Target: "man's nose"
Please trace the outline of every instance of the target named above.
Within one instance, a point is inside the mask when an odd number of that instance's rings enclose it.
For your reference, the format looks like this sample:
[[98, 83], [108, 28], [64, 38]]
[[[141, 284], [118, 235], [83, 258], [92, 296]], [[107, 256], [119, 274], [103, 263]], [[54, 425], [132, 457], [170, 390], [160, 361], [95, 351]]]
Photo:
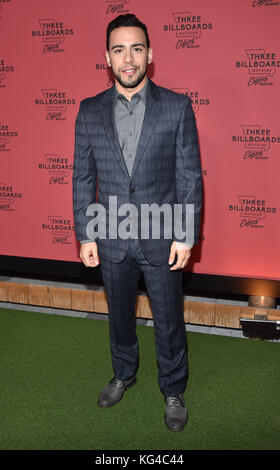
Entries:
[[131, 62], [132, 60], [132, 51], [130, 50], [126, 50], [125, 53], [124, 58], [125, 62]]

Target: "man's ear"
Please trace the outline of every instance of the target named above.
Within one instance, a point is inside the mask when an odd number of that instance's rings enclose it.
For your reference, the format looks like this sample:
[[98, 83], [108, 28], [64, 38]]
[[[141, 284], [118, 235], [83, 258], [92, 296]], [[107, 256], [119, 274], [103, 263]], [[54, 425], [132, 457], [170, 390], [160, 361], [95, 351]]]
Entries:
[[151, 48], [149, 48], [148, 51], [148, 64], [152, 63], [153, 56], [153, 52]]
[[108, 67], [111, 67], [111, 63], [109, 55], [109, 52], [107, 51], [105, 52], [105, 56], [107, 63]]

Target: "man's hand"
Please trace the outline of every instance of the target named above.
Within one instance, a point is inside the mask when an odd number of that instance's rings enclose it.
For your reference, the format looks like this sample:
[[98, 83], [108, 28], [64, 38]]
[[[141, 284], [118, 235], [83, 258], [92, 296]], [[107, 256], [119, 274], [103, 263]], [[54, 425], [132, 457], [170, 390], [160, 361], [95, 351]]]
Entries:
[[171, 246], [169, 260], [169, 264], [172, 264], [174, 261], [176, 253], [177, 255], [177, 261], [175, 265], [170, 268], [170, 270], [176, 270], [184, 268], [186, 266], [191, 255], [191, 248], [187, 248], [183, 243], [177, 242], [174, 241]]
[[95, 267], [99, 265], [99, 258], [98, 254], [97, 243], [95, 242], [87, 242], [89, 243], [85, 243], [81, 244], [80, 251], [80, 257], [86, 267]]

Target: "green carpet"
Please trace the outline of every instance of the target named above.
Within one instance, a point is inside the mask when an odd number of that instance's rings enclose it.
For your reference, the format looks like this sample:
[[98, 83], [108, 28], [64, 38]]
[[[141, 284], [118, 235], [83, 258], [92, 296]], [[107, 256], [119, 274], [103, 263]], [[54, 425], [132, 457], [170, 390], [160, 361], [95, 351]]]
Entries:
[[164, 398], [158, 389], [153, 327], [137, 326], [140, 352], [140, 366], [137, 385], [127, 391], [122, 401], [112, 408], [102, 409], [96, 405], [99, 391], [112, 377], [112, 372], [108, 339], [108, 322], [95, 320], [4, 309], [0, 309], [0, 381], [0, 449], [126, 449], [153, 450], [218, 449], [280, 449], [280, 411], [279, 390], [280, 344], [260, 340], [225, 337], [195, 333], [187, 333], [188, 341], [190, 375], [185, 397], [189, 412], [189, 420], [184, 432], [174, 433], [166, 428], [164, 422]]

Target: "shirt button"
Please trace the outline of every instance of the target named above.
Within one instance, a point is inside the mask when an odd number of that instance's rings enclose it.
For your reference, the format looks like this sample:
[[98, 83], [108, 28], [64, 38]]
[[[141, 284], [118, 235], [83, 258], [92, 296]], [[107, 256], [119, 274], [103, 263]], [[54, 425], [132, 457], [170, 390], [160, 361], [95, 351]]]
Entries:
[[128, 114], [133, 115], [133, 111], [129, 111], [131, 112]]
[[131, 158], [132, 158], [132, 154], [129, 154], [128, 157]]

